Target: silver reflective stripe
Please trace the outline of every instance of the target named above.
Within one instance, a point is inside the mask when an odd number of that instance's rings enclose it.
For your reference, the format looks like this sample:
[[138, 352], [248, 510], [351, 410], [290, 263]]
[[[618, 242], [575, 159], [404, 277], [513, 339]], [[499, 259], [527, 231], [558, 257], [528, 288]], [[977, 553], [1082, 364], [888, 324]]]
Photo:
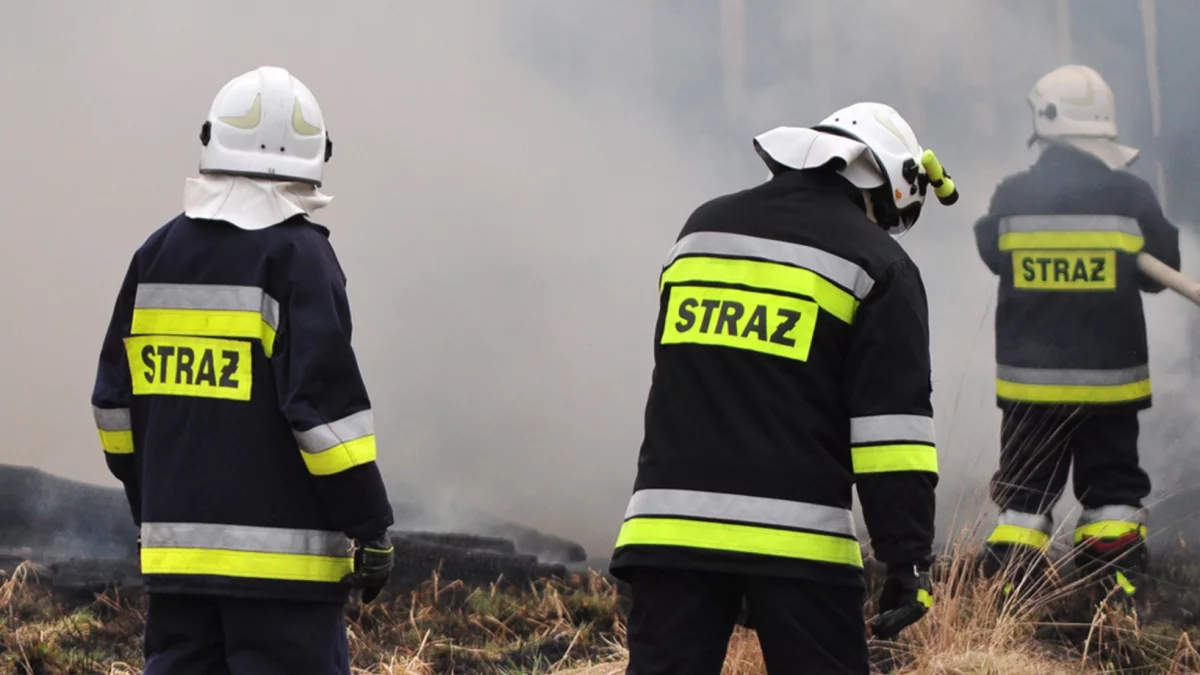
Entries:
[[852, 512], [848, 509], [776, 499], [731, 494], [669, 489], [648, 489], [635, 492], [630, 501], [624, 519], [642, 516], [678, 517], [742, 522], [754, 524], [808, 530], [853, 537], [855, 533]]
[[696, 232], [688, 235], [679, 240], [670, 251], [664, 268], [669, 266], [679, 257], [691, 255], [710, 255], [755, 258], [805, 268], [829, 279], [849, 290], [859, 299], [864, 299], [875, 283], [865, 270], [851, 261], [813, 247], [767, 239], [720, 232]]
[[1009, 216], [999, 219], [998, 234], [1040, 232], [1120, 232], [1141, 237], [1142, 231], [1137, 219], [1125, 216], [1096, 214], [1080, 215], [1029, 215]]
[[859, 444], [904, 441], [936, 444], [934, 422], [931, 417], [916, 415], [902, 415], [898, 414], [851, 418], [851, 444]]
[[1150, 371], [1148, 365], [1119, 369], [1054, 369], [1028, 368], [997, 365], [997, 379], [1009, 382], [1032, 385], [1068, 385], [1091, 386], [1113, 386], [1137, 383], [1150, 378]]
[[1025, 513], [1009, 510], [1005, 510], [1000, 513], [999, 522], [1000, 525], [1008, 525], [1038, 531], [1051, 536], [1053, 521], [1049, 516]]
[[375, 434], [372, 411], [368, 409], [348, 416], [339, 420], [304, 431], [295, 433], [296, 440], [302, 450], [309, 453], [319, 453], [344, 443]]
[[1138, 508], [1125, 505], [1109, 505], [1093, 509], [1085, 509], [1081, 514], [1078, 525], [1081, 527], [1088, 524], [1104, 521], [1119, 521], [1136, 523], [1140, 525], [1147, 525], [1147, 511], [1143, 508]]
[[141, 529], [142, 543], [143, 548], [179, 548], [216, 549], [233, 551], [340, 557], [350, 557], [350, 540], [340, 532], [196, 523], [156, 523], [144, 522]]
[[104, 431], [126, 431], [131, 430], [131, 417], [129, 408], [118, 408], [106, 409], [93, 406], [93, 410], [95, 422], [98, 429]]
[[260, 313], [264, 321], [276, 331], [279, 326], [279, 303], [259, 287], [226, 285], [146, 283], [138, 285], [135, 300], [135, 307], [145, 309], [186, 309], [244, 311]]

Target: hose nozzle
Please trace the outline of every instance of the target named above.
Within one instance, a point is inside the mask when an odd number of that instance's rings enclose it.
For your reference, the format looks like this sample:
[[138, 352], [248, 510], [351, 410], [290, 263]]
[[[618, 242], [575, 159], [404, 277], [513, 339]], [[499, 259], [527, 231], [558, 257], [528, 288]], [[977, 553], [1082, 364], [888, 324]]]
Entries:
[[921, 158], [922, 165], [925, 169], [931, 185], [940, 203], [944, 205], [952, 205], [958, 200], [958, 192], [954, 183], [939, 162], [932, 150], [926, 149]]

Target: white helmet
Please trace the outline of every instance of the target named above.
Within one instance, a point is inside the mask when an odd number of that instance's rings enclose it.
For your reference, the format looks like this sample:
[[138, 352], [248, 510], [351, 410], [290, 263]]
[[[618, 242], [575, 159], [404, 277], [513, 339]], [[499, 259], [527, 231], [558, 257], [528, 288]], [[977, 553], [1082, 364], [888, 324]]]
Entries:
[[1113, 169], [1129, 166], [1139, 155], [1138, 149], [1116, 143], [1117, 131], [1113, 91], [1101, 76], [1092, 68], [1081, 65], [1066, 65], [1047, 73], [1036, 82], [1027, 98], [1033, 115], [1034, 132], [1029, 144], [1037, 141], [1066, 143], [1096, 157]]
[[283, 68], [263, 66], [230, 80], [216, 95], [200, 135], [202, 146], [198, 171], [202, 174], [238, 175], [277, 180], [294, 180], [321, 186], [324, 164], [332, 157], [332, 148], [319, 105], [309, 89]]
[[923, 150], [907, 122], [892, 107], [879, 103], [859, 102], [837, 111], [818, 124], [808, 129], [780, 127], [755, 137], [755, 146], [760, 154], [786, 167], [799, 170], [822, 167], [832, 162], [837, 162], [839, 173], [867, 195], [874, 220], [890, 234], [899, 234], [911, 228], [918, 219], [932, 175], [941, 200], [948, 205], [957, 199], [957, 193], [931, 153]]

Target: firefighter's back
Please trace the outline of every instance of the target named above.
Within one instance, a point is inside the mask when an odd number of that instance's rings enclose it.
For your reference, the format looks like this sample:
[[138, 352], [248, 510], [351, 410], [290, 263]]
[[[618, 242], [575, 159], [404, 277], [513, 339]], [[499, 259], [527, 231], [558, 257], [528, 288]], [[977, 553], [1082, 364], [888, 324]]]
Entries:
[[[759, 186], [712, 200], [696, 210], [683, 229], [665, 265], [653, 380], [646, 411], [646, 428], [635, 491], [668, 491], [686, 486], [688, 493], [746, 496], [781, 510], [763, 520], [796, 530], [790, 542], [763, 556], [700, 552], [701, 542], [688, 549], [626, 547], [617, 553], [616, 566], [652, 564], [819, 579], [854, 585], [861, 583], [859, 547], [849, 523], [854, 481], [847, 363], [853, 343], [853, 323], [858, 306], [893, 263], [912, 265], [902, 248], [854, 204], [850, 186], [832, 173], [791, 171]], [[788, 521], [787, 511], [807, 514]]]
[[[305, 250], [304, 259], [322, 258], [328, 245], [323, 234], [301, 217], [260, 231], [244, 231], [227, 223], [180, 216], [152, 236], [136, 255], [140, 279], [127, 349], [133, 377], [132, 421], [142, 478], [142, 519], [150, 529], [161, 528], [163, 538], [171, 539], [171, 528], [210, 528], [224, 538], [237, 538], [237, 526], [268, 529], [245, 530], [247, 539], [292, 531], [297, 539], [312, 531], [327, 531], [326, 541], [341, 537], [313, 485], [292, 429], [281, 410], [274, 369], [289, 365], [274, 363], [276, 334], [284, 321], [279, 304], [293, 276], [313, 271], [298, 268], [296, 252]], [[273, 585], [286, 597], [308, 596], [339, 601], [346, 593], [341, 589], [288, 584], [286, 568], [273, 575], [267, 557], [248, 556], [196, 564], [196, 575], [155, 575], [152, 563], [148, 575], [151, 591], [220, 591], [223, 586], [249, 594], [270, 594]], [[203, 575], [205, 567], [248, 564], [243, 576], [261, 579]], [[285, 354], [286, 359], [304, 359], [303, 352]], [[270, 553], [270, 542], [262, 542], [263, 553]]]
[[[1005, 180], [996, 191], [989, 214], [978, 226], [981, 250], [999, 276], [996, 323], [999, 400], [1039, 404], [1118, 404], [1144, 408], [1150, 404], [1147, 339], [1141, 292], [1162, 290], [1138, 271], [1136, 255], [1144, 250], [1178, 267], [1177, 233], [1163, 218], [1151, 188], [1142, 180], [1124, 171], [1113, 170], [1084, 153], [1064, 147], [1048, 147], [1034, 166]], [[1057, 380], [1034, 371], [1058, 370]], [[1064, 379], [1073, 370], [1078, 381]]]

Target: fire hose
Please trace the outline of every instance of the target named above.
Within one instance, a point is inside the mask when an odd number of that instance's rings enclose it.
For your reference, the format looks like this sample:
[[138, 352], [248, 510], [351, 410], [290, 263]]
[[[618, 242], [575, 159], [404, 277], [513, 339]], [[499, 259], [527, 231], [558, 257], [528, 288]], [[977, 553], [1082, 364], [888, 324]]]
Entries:
[[1162, 285], [1167, 287], [1196, 304], [1200, 305], [1200, 282], [1191, 279], [1145, 252], [1137, 254], [1137, 263], [1142, 272]]

